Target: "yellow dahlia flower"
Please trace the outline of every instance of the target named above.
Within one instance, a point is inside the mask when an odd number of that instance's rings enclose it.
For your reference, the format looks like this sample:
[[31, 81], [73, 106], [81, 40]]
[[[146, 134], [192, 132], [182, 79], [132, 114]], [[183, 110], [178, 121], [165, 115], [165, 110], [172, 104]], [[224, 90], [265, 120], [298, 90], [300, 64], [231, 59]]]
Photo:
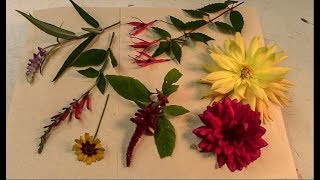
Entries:
[[262, 46], [262, 41], [261, 37], [255, 37], [246, 51], [245, 46], [241, 33], [236, 33], [235, 40], [227, 40], [224, 44], [224, 50], [214, 45], [212, 47], [211, 54], [210, 54], [215, 64], [205, 65], [204, 69], [210, 72], [207, 76], [201, 79], [200, 82], [212, 84], [210, 92], [203, 97], [212, 97], [214, 101], [219, 101], [228, 96], [232, 99], [236, 98], [237, 99], [245, 104], [249, 104], [252, 110], [256, 110], [260, 112], [261, 118], [263, 121], [272, 120], [268, 113], [268, 106], [270, 101], [277, 104], [283, 108], [283, 104], [288, 105], [289, 100], [285, 93], [289, 90], [286, 89], [293, 84], [284, 78], [285, 74], [291, 69], [286, 67], [276, 67], [276, 65], [288, 57], [287, 56], [284, 51], [275, 52], [277, 45], [272, 45]]
[[75, 153], [77, 156], [79, 161], [83, 161], [84, 162], [88, 165], [92, 164], [92, 162], [95, 162], [101, 160], [103, 157], [105, 149], [101, 147], [100, 140], [97, 138], [93, 139], [93, 137], [88, 134], [90, 133], [85, 133], [84, 139], [81, 135], [79, 139], [75, 139], [75, 143], [72, 150], [76, 152]]

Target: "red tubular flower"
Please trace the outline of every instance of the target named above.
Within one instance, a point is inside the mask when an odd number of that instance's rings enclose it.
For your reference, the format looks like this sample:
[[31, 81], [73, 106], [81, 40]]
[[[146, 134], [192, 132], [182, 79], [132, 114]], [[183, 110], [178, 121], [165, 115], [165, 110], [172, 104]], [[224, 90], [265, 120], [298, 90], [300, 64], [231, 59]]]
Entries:
[[91, 101], [89, 95], [87, 95], [86, 98], [86, 108], [89, 110], [91, 110], [90, 101]]
[[228, 97], [222, 102], [214, 102], [212, 106], [208, 106], [206, 110], [201, 114], [199, 116], [201, 120], [205, 125], [197, 128], [192, 131], [197, 136], [203, 140], [197, 146], [202, 149], [201, 152], [212, 152], [217, 155], [218, 166], [221, 167], [226, 163], [228, 167], [233, 173], [237, 169], [241, 171], [246, 166], [257, 159], [261, 154], [260, 149], [268, 145], [266, 141], [261, 138], [267, 130], [261, 126], [260, 113], [258, 112], [252, 111], [249, 105], [243, 105], [235, 99], [231, 101]]
[[132, 35], [136, 35], [140, 33], [144, 30], [149, 26], [153, 24], [153, 23], [157, 21], [158, 20], [155, 20], [148, 23], [138, 22], [132, 22], [126, 23], [135, 27], [133, 29], [129, 34]]
[[160, 40], [156, 40], [149, 42], [140, 38], [134, 37], [129, 37], [132, 38], [138, 39], [141, 41], [139, 42], [134, 42], [134, 44], [130, 45], [131, 47], [136, 48], [141, 48], [146, 49], [153, 45], [154, 44], [158, 43], [159, 41]]
[[[135, 62], [138, 66], [143, 67], [153, 64], [158, 63], [169, 61], [170, 60], [164, 59], [157, 59], [144, 52], [139, 52], [140, 54], [134, 58], [133, 58]], [[140, 57], [145, 57], [148, 59], [140, 59]]]

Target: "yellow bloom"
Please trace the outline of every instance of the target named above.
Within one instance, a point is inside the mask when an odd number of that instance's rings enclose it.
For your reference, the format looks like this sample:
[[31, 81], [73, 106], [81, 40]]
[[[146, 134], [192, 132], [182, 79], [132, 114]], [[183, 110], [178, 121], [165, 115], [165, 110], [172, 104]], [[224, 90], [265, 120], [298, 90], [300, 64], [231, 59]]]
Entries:
[[246, 51], [243, 39], [240, 33], [236, 33], [235, 40], [227, 40], [224, 44], [224, 50], [214, 45], [212, 47], [211, 54], [210, 54], [215, 64], [205, 65], [204, 69], [210, 73], [205, 77], [199, 80], [201, 81], [199, 82], [212, 84], [210, 92], [203, 97], [213, 97], [213, 101], [219, 101], [223, 99], [227, 96], [234, 100], [234, 97], [245, 104], [249, 104], [252, 110], [260, 111], [262, 120], [272, 120], [269, 115], [268, 108], [270, 101], [277, 104], [281, 107], [288, 104], [289, 100], [285, 93], [287, 92], [287, 88], [293, 84], [283, 78], [290, 69], [286, 67], [276, 67], [276, 65], [288, 57], [284, 52], [285, 51], [275, 52], [277, 46], [273, 45], [261, 46], [262, 42], [260, 37], [255, 37]]
[[88, 134], [90, 133], [85, 133], [84, 139], [81, 135], [79, 139], [75, 139], [75, 143], [72, 150], [76, 152], [75, 153], [77, 156], [79, 161], [82, 161], [89, 165], [93, 162], [95, 162], [101, 160], [103, 157], [105, 149], [101, 147], [100, 140], [97, 138], [93, 139], [93, 137]]

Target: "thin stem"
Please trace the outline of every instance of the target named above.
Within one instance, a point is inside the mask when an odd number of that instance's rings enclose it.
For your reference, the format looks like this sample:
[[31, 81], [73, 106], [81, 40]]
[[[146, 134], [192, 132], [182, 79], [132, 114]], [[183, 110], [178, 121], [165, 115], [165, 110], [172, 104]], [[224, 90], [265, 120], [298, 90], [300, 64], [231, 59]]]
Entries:
[[103, 111], [100, 118], [99, 123], [94, 136], [93, 139], [95, 139], [98, 133], [102, 119], [106, 108], [107, 102], [108, 104], [109, 95], [108, 93], [106, 101], [104, 105]]
[[59, 45], [59, 43], [54, 43], [56, 44], [52, 44], [47, 46], [42, 49], [46, 49], [45, 50], [47, 49], [54, 46]]
[[117, 25], [121, 23], [119, 20], [117, 23], [113, 24], [102, 29], [102, 31], [106, 31], [105, 30]]
[[109, 45], [109, 47], [110, 49], [115, 35], [115, 33], [113, 31]]

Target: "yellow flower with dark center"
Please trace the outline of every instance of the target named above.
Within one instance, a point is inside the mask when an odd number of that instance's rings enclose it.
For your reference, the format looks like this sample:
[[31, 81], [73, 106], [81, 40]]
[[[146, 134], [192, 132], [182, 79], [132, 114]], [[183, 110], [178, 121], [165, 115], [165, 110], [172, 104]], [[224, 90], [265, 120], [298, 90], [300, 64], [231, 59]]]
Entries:
[[232, 99], [237, 99], [245, 104], [249, 104], [252, 110], [258, 110], [261, 114], [260, 119], [270, 121], [271, 119], [268, 112], [268, 106], [270, 101], [277, 104], [283, 108], [283, 104], [288, 105], [289, 100], [285, 93], [289, 90], [286, 89], [294, 84], [283, 78], [290, 69], [286, 67], [277, 67], [276, 65], [288, 57], [287, 56], [284, 51], [275, 52], [277, 45], [272, 45], [262, 46], [262, 41], [261, 37], [254, 37], [249, 47], [246, 52], [244, 41], [240, 33], [236, 33], [235, 40], [227, 40], [224, 44], [224, 50], [214, 44], [212, 47], [211, 54], [210, 54], [215, 64], [205, 65], [204, 69], [208, 71], [208, 75], [200, 80], [200, 82], [212, 84], [210, 92], [203, 97], [212, 97], [214, 101], [219, 101], [228, 96]]
[[95, 162], [101, 160], [103, 157], [105, 149], [101, 147], [100, 140], [97, 138], [93, 139], [93, 137], [88, 134], [90, 133], [85, 133], [84, 138], [81, 135], [79, 139], [75, 139], [75, 143], [72, 150], [76, 152], [75, 153], [77, 156], [79, 161], [83, 161], [84, 162], [88, 165], [92, 164], [92, 162]]

